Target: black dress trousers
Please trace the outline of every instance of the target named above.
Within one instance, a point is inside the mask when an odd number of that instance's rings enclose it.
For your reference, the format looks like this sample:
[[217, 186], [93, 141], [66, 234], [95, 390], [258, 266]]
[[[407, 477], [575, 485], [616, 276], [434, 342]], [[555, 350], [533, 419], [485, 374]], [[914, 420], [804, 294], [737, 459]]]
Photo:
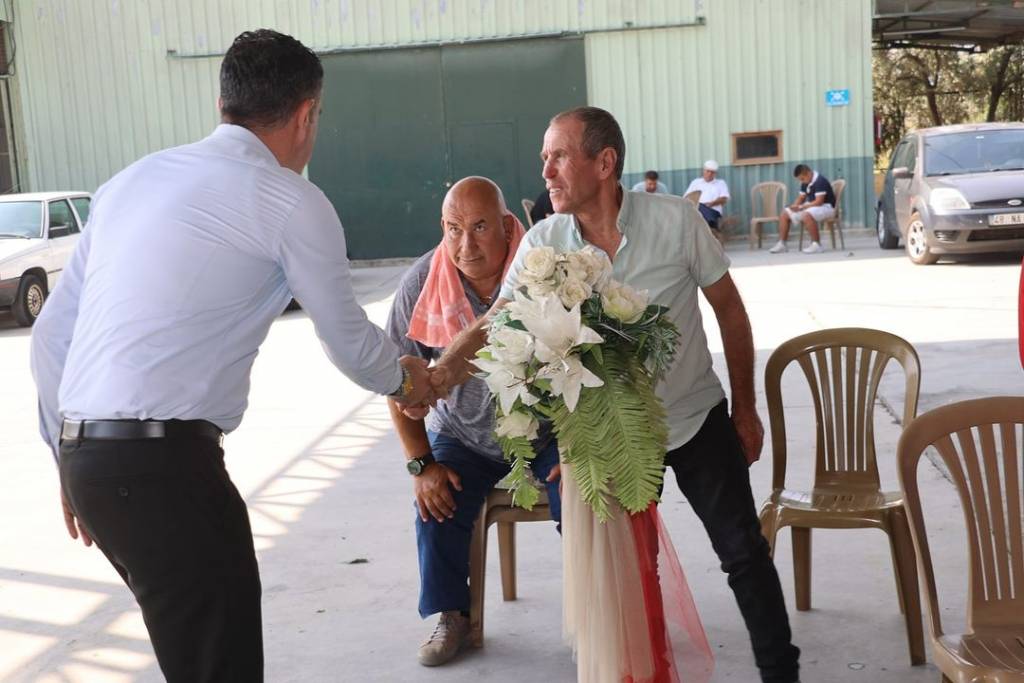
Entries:
[[246, 506], [226, 472], [221, 446], [209, 437], [168, 437], [157, 439], [64, 441], [60, 449], [60, 479], [65, 496], [80, 522], [127, 584], [140, 606], [161, 669], [169, 683], [242, 682], [249, 683], [263, 681], [261, 587]]

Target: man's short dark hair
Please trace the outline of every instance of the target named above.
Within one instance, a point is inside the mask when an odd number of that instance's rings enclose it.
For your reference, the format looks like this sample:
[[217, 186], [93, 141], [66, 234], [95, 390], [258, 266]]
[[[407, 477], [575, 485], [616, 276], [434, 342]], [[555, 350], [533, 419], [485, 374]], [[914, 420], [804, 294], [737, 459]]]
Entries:
[[323, 69], [318, 56], [296, 39], [269, 29], [242, 32], [235, 39], [225, 55], [220, 72], [221, 114], [225, 121], [249, 128], [272, 128], [284, 122], [306, 100], [317, 97], [321, 89], [323, 78]]
[[606, 148], [611, 148], [616, 152], [617, 158], [615, 170], [616, 178], [621, 179], [624, 166], [625, 144], [621, 129], [614, 117], [608, 112], [597, 107], [585, 106], [561, 112], [551, 119], [551, 124], [570, 117], [579, 120], [584, 126], [582, 149], [590, 158], [594, 158]]
[[657, 181], [659, 178], [659, 174], [655, 170], [651, 170], [646, 172], [644, 176], [646, 180], [652, 180]]
[[794, 177], [798, 177], [806, 173], [810, 173], [811, 171], [810, 167], [804, 164], [798, 164], [794, 169], [793, 173]]

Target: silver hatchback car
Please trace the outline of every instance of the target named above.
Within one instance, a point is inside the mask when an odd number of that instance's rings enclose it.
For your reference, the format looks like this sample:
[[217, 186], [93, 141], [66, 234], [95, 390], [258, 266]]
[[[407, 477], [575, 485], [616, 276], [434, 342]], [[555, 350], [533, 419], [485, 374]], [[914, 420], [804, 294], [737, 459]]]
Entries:
[[986, 123], [945, 126], [918, 130], [907, 135], [895, 148], [877, 208], [876, 227], [879, 244], [883, 249], [896, 248], [902, 237], [909, 258], [916, 264], [934, 264], [941, 256], [993, 252], [1024, 252], [1024, 123]]

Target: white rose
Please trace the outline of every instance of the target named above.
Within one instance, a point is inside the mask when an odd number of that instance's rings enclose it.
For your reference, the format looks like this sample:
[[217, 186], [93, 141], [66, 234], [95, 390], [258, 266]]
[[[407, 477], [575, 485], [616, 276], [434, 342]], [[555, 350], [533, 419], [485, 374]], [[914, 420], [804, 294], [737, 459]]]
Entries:
[[530, 415], [520, 412], [514, 412], [508, 415], [498, 418], [496, 425], [496, 436], [509, 438], [524, 437], [532, 440], [537, 438], [539, 425], [537, 420]]
[[587, 265], [590, 275], [588, 282], [596, 292], [601, 292], [610, 281], [612, 272], [612, 265], [605, 253], [592, 246], [587, 246], [580, 252], [587, 261]]
[[513, 364], [521, 364], [529, 362], [533, 355], [533, 337], [523, 331], [508, 327], [504, 327], [490, 335], [491, 351], [496, 358], [503, 362]]
[[571, 252], [567, 255], [566, 268], [567, 277], [577, 279], [591, 285], [593, 276], [590, 259], [586, 255], [581, 252]]
[[531, 281], [542, 281], [551, 277], [554, 273], [556, 262], [556, 257], [554, 248], [545, 246], [547, 247], [535, 247], [526, 252], [523, 263], [525, 279]]
[[647, 306], [648, 295], [646, 291], [639, 292], [624, 284], [617, 283], [613, 281], [607, 285], [601, 295], [604, 312], [608, 315], [624, 323], [633, 323], [640, 319]]
[[555, 286], [549, 281], [539, 282], [530, 281], [526, 283], [527, 289], [527, 293], [531, 299], [537, 300], [551, 294], [555, 291]]
[[562, 303], [567, 309], [571, 309], [589, 299], [592, 294], [592, 288], [586, 281], [572, 277], [567, 277], [557, 289], [557, 293]]

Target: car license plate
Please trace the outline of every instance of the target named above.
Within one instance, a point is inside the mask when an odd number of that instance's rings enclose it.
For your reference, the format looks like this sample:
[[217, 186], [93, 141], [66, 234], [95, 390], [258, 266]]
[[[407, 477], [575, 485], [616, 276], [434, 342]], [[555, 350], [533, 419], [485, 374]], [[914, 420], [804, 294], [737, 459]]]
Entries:
[[994, 226], [1017, 225], [1024, 224], [1024, 213], [1007, 213], [989, 216], [989, 225]]

